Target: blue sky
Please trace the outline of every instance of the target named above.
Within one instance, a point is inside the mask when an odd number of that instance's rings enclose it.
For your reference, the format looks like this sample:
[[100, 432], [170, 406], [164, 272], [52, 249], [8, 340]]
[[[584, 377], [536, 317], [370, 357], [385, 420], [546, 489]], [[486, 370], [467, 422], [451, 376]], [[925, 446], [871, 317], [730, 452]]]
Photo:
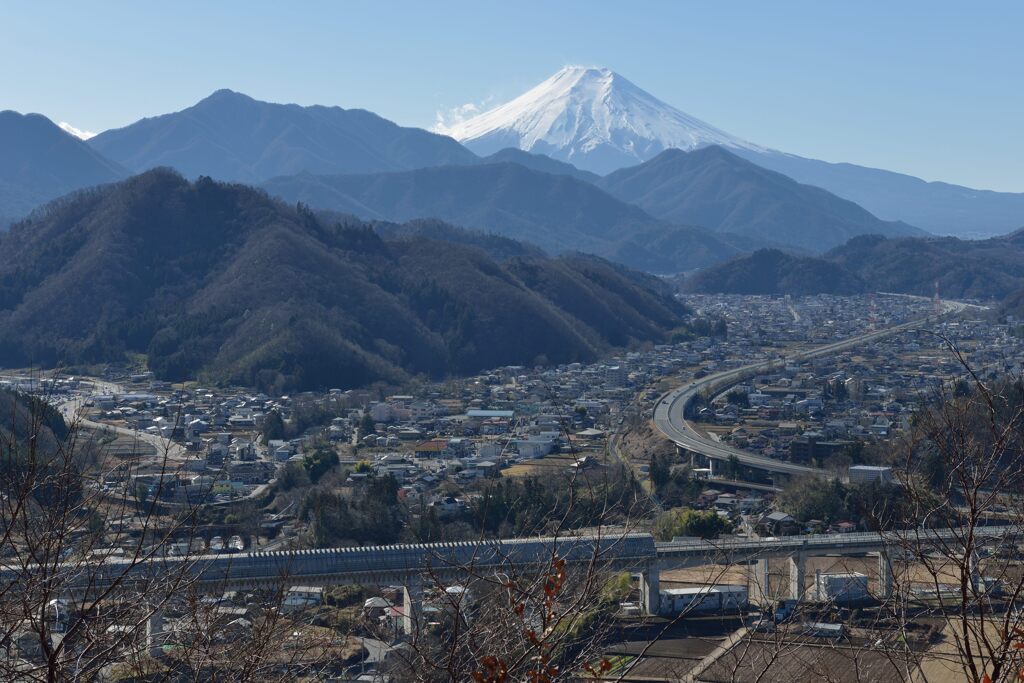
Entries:
[[633, 2], [297, 2], [49, 3], [13, 1], [0, 6], [0, 107], [39, 113], [96, 132], [190, 105], [218, 88], [227, 87], [267, 100], [367, 108], [404, 125], [432, 126], [437, 115], [467, 103], [497, 103], [515, 96], [568, 63], [609, 67], [676, 107], [756, 143], [815, 158], [875, 166], [978, 187], [1024, 192], [1024, 2]]

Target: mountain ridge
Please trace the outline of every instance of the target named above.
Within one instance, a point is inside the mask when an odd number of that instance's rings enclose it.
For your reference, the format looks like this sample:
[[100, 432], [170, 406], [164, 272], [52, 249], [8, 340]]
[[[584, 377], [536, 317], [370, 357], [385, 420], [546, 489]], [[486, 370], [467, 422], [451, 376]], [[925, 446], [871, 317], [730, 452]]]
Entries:
[[[666, 339], [671, 330], [684, 324], [688, 312], [661, 281], [588, 256], [567, 255], [554, 259], [518, 253], [499, 263], [478, 246], [411, 235], [389, 241], [360, 221], [327, 223], [306, 207], [287, 206], [250, 187], [201, 179], [192, 182], [161, 168], [55, 202], [0, 236], [0, 354], [8, 363], [67, 364], [119, 361], [128, 353], [146, 354], [150, 369], [163, 379], [195, 379], [252, 386], [271, 391], [404, 381], [417, 374], [436, 378], [504, 365], [591, 360], [615, 346]], [[569, 302], [548, 291], [552, 281], [579, 300]]]
[[843, 162], [828, 162], [770, 150], [764, 151], [737, 149], [736, 154], [766, 168], [783, 174], [801, 183], [815, 185], [860, 205], [883, 220], [902, 220], [940, 235], [949, 235], [972, 239], [998, 236], [1017, 228], [1024, 219], [1024, 193], [1002, 192], [972, 188], [942, 181], [927, 181], [908, 174]]
[[599, 180], [596, 184], [621, 200], [641, 207], [657, 218], [676, 223], [697, 224], [715, 231], [749, 235], [778, 244], [818, 252], [840, 245], [858, 234], [921, 235], [925, 233], [909, 225], [882, 221], [858, 205], [814, 186], [800, 184], [783, 175], [763, 168], [722, 147], [712, 145], [689, 151], [669, 149], [640, 165], [619, 170]]
[[801, 258], [786, 254], [765, 255], [762, 251], [710, 267], [683, 284], [688, 291], [711, 292], [794, 294], [836, 293], [836, 282], [846, 283], [851, 291], [857, 291], [852, 285], [859, 281], [865, 291], [884, 291], [930, 297], [937, 282], [942, 296], [954, 299], [975, 299], [988, 302], [1004, 301], [1021, 291], [1017, 298], [1024, 302], [1024, 233], [1018, 232], [1006, 236], [970, 241], [953, 237], [889, 238], [879, 235], [861, 235], [817, 257]]
[[867, 284], [857, 275], [822, 258], [794, 256], [775, 249], [764, 249], [703, 271], [683, 283], [684, 291], [694, 292], [755, 295], [792, 295], [796, 296], [820, 294], [845, 295], [859, 294], [867, 291]]
[[[649, 160], [667, 148], [688, 150], [715, 144], [731, 149], [737, 155], [804, 184], [813, 185], [858, 204], [885, 221], [902, 221], [935, 233], [974, 237], [1002, 234], [1019, 226], [1024, 219], [1024, 193], [993, 192], [939, 182], [927, 182], [909, 175], [847, 163], [825, 162], [767, 148], [730, 134], [672, 107], [609, 69], [567, 67], [509, 102], [442, 129], [476, 152], [486, 154], [508, 146], [541, 153], [602, 175]], [[572, 85], [581, 78], [590, 85], [573, 90]]]
[[10, 222], [23, 217], [39, 205], [83, 187], [116, 181], [127, 176], [127, 170], [99, 154], [82, 141], [69, 134], [48, 118], [40, 114], [23, 114], [9, 110], [0, 111], [0, 191], [0, 231]]
[[276, 176], [302, 172], [329, 173], [402, 170], [448, 163], [474, 163], [477, 157], [452, 139], [417, 128], [402, 127], [367, 110], [316, 105], [308, 106], [264, 102], [223, 88], [184, 110], [143, 119], [120, 129], [109, 130], [90, 138], [87, 144], [135, 172], [163, 166], [174, 168], [190, 178], [205, 175], [226, 181], [258, 182]]
[[480, 164], [507, 162], [516, 163], [531, 169], [555, 175], [568, 175], [587, 182], [596, 183], [602, 176], [578, 168], [567, 162], [560, 161], [543, 154], [533, 153], [510, 147], [502, 149], [481, 159]]
[[716, 260], [723, 260], [743, 250], [728, 241], [693, 226], [675, 226], [654, 218], [635, 205], [621, 202], [594, 185], [567, 175], [555, 175], [508, 162], [417, 169], [412, 171], [376, 174], [317, 176], [307, 174], [271, 179], [261, 187], [290, 202], [300, 201], [314, 207], [350, 213], [369, 219], [403, 222], [419, 218], [436, 218], [467, 228], [476, 229], [535, 244], [552, 253], [583, 251], [655, 272], [677, 272], [707, 265], [707, 260], [693, 258], [681, 251], [673, 262], [637, 243], [624, 249], [638, 235], [671, 232], [702, 248]]

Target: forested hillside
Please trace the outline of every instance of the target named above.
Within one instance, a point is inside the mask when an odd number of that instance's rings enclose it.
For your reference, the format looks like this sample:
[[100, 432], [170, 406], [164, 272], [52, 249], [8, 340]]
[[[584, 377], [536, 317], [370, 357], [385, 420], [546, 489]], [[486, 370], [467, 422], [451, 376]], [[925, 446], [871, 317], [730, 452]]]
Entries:
[[[169, 379], [204, 378], [274, 389], [361, 385], [379, 380], [400, 381], [416, 373], [437, 377], [508, 364], [592, 360], [610, 346], [662, 340], [683, 323], [686, 312], [660, 281], [593, 258], [568, 255], [554, 260], [506, 245], [504, 261], [490, 257], [482, 246], [432, 238], [416, 225], [386, 240], [359, 220], [329, 223], [303, 207], [288, 207], [249, 187], [219, 183], [206, 178], [191, 183], [171, 171], [158, 170], [54, 203], [0, 239], [0, 355], [7, 365], [73, 363], [119, 360], [128, 352], [145, 354], [157, 376]], [[434, 238], [443, 236], [455, 228], [434, 226]]]
[[937, 282], [941, 296], [953, 299], [977, 299], [988, 302], [999, 301], [1024, 288], [1024, 232], [1019, 231], [1006, 236], [974, 241], [955, 238], [885, 238], [876, 234], [857, 237], [819, 257], [803, 258], [778, 252], [760, 252], [709, 268], [693, 278], [685, 285], [690, 291], [801, 294], [876, 291], [932, 296]]

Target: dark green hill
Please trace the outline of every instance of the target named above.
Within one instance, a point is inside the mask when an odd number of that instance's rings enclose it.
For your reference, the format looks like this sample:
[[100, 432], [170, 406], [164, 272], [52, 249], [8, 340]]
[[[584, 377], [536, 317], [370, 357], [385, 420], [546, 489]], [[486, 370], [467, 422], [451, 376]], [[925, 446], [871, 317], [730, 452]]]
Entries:
[[664, 338], [683, 321], [686, 310], [668, 295], [659, 281], [593, 259], [570, 256], [553, 259], [518, 254], [502, 264], [477, 247], [410, 234], [387, 241], [361, 222], [326, 223], [306, 209], [284, 206], [255, 189], [200, 179], [192, 184], [171, 171], [158, 170], [53, 203], [0, 239], [0, 365], [117, 361], [127, 352], [145, 353], [158, 376], [169, 379], [196, 377], [274, 389], [361, 385], [378, 380], [398, 380], [420, 373], [435, 377], [509, 364], [592, 360], [611, 346]]
[[950, 298], [1002, 299], [1013, 291], [1024, 286], [1024, 238], [1019, 234], [974, 241], [955, 238], [907, 239], [886, 239], [876, 236], [859, 237], [825, 255], [828, 260], [856, 273], [877, 290], [930, 296], [934, 291], [934, 283], [938, 281], [941, 295]]
[[613, 261], [649, 272], [673, 275], [713, 264], [725, 262], [753, 249], [771, 247], [770, 243], [751, 237], [722, 233], [711, 235], [704, 229], [686, 226], [670, 227], [665, 226], [627, 236], [603, 255]]
[[595, 183], [620, 200], [637, 205], [655, 217], [679, 224], [699, 225], [720, 232], [753, 236], [765, 242], [817, 252], [842, 244], [855, 235], [873, 233], [891, 235], [924, 235], [922, 231], [902, 223], [882, 221], [856, 204], [816, 187], [801, 184], [783, 175], [758, 166], [721, 147], [711, 146], [689, 152], [671, 149], [640, 165], [616, 171]]
[[848, 291], [879, 291], [931, 296], [937, 281], [941, 296], [953, 299], [977, 299], [985, 301], [999, 301], [1024, 288], [1024, 231], [1005, 236], [975, 241], [953, 238], [887, 238], [876, 235], [859, 236], [817, 258], [800, 258], [776, 252], [743, 257], [706, 269], [685, 286], [693, 291], [736, 291], [789, 294], [840, 293]]
[[706, 270], [684, 282], [684, 290], [693, 292], [768, 295], [790, 294], [795, 295], [822, 294], [848, 295], [866, 292], [867, 286], [860, 277], [821, 258], [795, 256], [772, 249], [765, 249]]
[[424, 238], [479, 248], [496, 260], [503, 261], [513, 258], [545, 258], [545, 252], [535, 245], [480, 231], [462, 229], [435, 219], [418, 219], [403, 223], [378, 222], [372, 224], [375, 231], [387, 239], [410, 238]]

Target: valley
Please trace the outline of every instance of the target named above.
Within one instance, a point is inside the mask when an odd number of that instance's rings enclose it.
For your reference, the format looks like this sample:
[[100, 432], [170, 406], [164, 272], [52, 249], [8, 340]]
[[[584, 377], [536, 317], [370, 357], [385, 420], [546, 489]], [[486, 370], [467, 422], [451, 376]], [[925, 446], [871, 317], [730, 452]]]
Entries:
[[1024, 181], [1020, 164], [1019, 6], [1000, 0], [982, 8], [939, 1], [921, 9], [836, 3], [719, 5], [712, 3], [413, 3], [88, 3], [2, 9], [0, 134], [0, 681], [128, 683], [582, 683], [798, 683], [1010, 683], [1024, 676]]

